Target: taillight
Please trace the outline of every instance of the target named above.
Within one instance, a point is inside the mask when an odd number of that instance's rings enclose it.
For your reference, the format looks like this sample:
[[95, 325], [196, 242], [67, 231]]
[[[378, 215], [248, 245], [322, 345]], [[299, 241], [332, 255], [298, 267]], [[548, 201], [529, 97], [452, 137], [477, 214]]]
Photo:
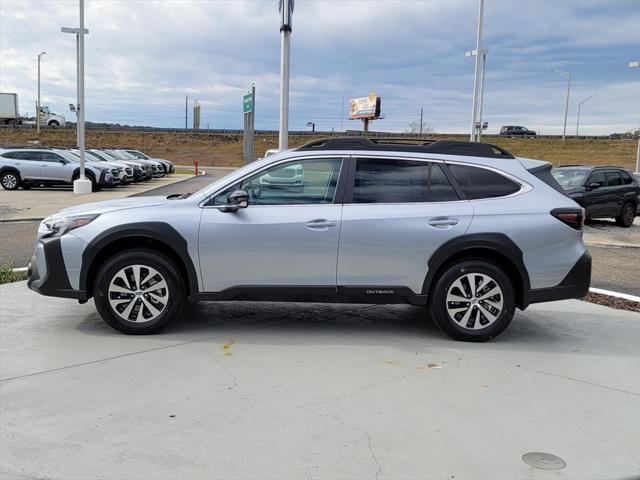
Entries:
[[584, 213], [584, 209], [580, 208], [558, 208], [553, 210], [549, 213], [556, 218], [572, 228], [578, 230], [582, 230], [584, 223], [585, 217]]

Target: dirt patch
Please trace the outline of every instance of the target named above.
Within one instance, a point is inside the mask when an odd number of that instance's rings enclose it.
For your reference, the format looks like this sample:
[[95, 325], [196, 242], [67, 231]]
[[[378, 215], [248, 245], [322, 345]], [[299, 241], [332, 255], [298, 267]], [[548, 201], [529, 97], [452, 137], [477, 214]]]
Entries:
[[586, 301], [597, 304], [617, 309], [630, 311], [635, 312], [640, 312], [640, 302], [636, 302], [624, 299], [601, 294], [594, 293], [590, 293], [583, 299]]
[[[180, 164], [191, 164], [196, 160], [203, 166], [237, 167], [242, 165], [242, 136], [235, 134], [171, 132], [101, 131], [88, 130], [86, 134], [86, 145], [91, 148], [133, 148], [142, 150], [150, 155], [174, 161]], [[486, 141], [500, 146], [518, 156], [544, 159], [557, 165], [574, 163], [594, 165], [617, 165], [631, 169], [634, 165], [637, 142], [631, 139], [600, 140], [578, 139], [568, 139], [564, 142], [560, 139], [532, 138], [523, 139], [509, 138], [487, 137]], [[75, 130], [48, 130], [41, 132], [40, 141], [41, 146], [64, 147], [74, 147], [76, 143]], [[39, 139], [34, 130], [20, 130], [2, 129], [0, 133], [0, 146], [4, 147], [28, 145]], [[261, 157], [268, 148], [277, 148], [278, 137], [273, 135], [256, 135], [254, 146], [254, 154]], [[290, 136], [289, 143], [292, 148], [322, 137], [302, 136]], [[428, 138], [445, 138], [449, 140], [468, 140], [466, 136], [446, 136], [432, 135]]]

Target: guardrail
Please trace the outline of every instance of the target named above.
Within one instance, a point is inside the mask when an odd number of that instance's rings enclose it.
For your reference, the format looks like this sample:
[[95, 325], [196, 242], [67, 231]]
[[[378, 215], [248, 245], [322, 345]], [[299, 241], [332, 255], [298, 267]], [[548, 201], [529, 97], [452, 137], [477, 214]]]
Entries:
[[[103, 132], [159, 133], [180, 133], [194, 135], [212, 136], [229, 135], [243, 135], [243, 129], [195, 129], [136, 126], [108, 126], [87, 124], [85, 127], [86, 131]], [[437, 133], [424, 134], [399, 132], [370, 132], [366, 133], [354, 130], [347, 130], [343, 132], [327, 131], [289, 130], [289, 136], [365, 136], [375, 138], [381, 138], [388, 137], [414, 139], [427, 139], [436, 137], [452, 137], [467, 136], [466, 133], [445, 134]], [[612, 135], [567, 135], [566, 138], [573, 139], [608, 140], [615, 139], [638, 139], [638, 135], [610, 134]], [[502, 136], [498, 134], [482, 134], [487, 138], [510, 138], [543, 139], [560, 139], [563, 135], [509, 136]], [[29, 130], [36, 129], [35, 125], [0, 125], [0, 130], [5, 129]], [[63, 127], [57, 127], [41, 126], [41, 130], [50, 130], [54, 131], [75, 130], [75, 124], [68, 124]], [[256, 130], [254, 135], [278, 135], [278, 130]]]

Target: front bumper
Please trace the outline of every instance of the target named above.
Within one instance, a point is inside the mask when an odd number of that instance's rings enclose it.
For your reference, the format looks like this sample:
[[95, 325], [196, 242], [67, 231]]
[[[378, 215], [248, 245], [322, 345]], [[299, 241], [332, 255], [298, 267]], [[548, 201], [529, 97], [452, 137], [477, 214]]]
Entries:
[[86, 292], [72, 289], [66, 270], [60, 243], [61, 238], [59, 237], [40, 239], [36, 245], [36, 250], [28, 266], [28, 273], [29, 277], [27, 285], [30, 289], [43, 295], [82, 300], [87, 300]]
[[532, 289], [527, 292], [525, 300], [525, 305], [537, 303], [568, 299], [578, 299], [582, 298], [588, 294], [590, 285], [592, 260], [590, 253], [586, 250], [559, 285], [552, 287], [540, 289]]
[[100, 176], [98, 180], [98, 184], [101, 185], [112, 186], [119, 185], [121, 182], [120, 178], [118, 178], [114, 177], [112, 173], [108, 171], [106, 172], [105, 173], [104, 171], [100, 173]]

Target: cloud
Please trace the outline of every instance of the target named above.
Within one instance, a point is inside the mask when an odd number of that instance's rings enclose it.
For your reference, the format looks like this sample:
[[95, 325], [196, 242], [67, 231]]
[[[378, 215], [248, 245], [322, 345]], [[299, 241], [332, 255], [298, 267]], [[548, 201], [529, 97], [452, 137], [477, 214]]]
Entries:
[[[202, 125], [214, 128], [241, 128], [241, 97], [254, 82], [257, 90], [257, 128], [278, 128], [279, 76], [279, 20], [276, 0], [212, 0], [206, 1], [86, 0], [86, 24], [90, 31], [86, 39], [86, 112], [88, 120], [179, 127], [184, 125], [184, 97], [198, 98], [202, 106]], [[376, 129], [401, 131], [425, 109], [425, 120], [441, 132], [468, 131], [474, 62], [462, 54], [474, 47], [477, 12], [476, 1], [361, 0], [298, 0], [294, 17], [291, 53], [291, 129], [304, 129], [307, 121], [315, 121], [318, 129], [361, 128], [360, 122], [349, 122], [340, 115], [343, 101], [375, 91], [382, 96], [385, 119], [373, 124]], [[486, 0], [483, 44], [489, 48], [484, 112], [493, 132], [506, 123], [522, 124], [546, 133], [561, 133], [564, 96], [563, 78], [545, 71], [551, 66], [573, 71], [571, 114], [574, 124], [578, 98], [598, 94], [585, 106], [581, 132], [605, 133], [636, 128], [640, 122], [640, 72], [629, 69], [626, 63], [637, 56], [640, 42], [640, 3], [620, 0], [613, 9], [608, 1]], [[77, 1], [3, 0], [0, 4], [0, 90], [19, 93], [22, 110], [32, 112], [36, 91], [36, 54], [44, 50], [41, 97], [53, 110], [65, 113], [67, 103], [75, 103], [75, 43], [72, 35], [60, 33], [60, 26], [77, 26]]]

